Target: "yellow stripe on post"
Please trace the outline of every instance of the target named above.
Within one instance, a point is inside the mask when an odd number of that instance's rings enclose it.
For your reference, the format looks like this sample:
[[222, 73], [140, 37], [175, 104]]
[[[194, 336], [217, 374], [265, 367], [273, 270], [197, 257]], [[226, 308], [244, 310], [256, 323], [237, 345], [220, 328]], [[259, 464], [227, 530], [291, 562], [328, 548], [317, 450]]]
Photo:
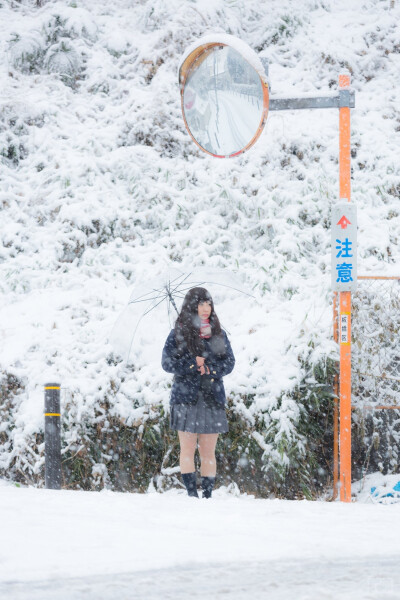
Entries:
[[58, 413], [45, 413], [44, 416], [53, 417], [59, 417], [62, 415]]
[[52, 386], [48, 386], [50, 387], [45, 387], [45, 390], [59, 390], [60, 388], [61, 387]]

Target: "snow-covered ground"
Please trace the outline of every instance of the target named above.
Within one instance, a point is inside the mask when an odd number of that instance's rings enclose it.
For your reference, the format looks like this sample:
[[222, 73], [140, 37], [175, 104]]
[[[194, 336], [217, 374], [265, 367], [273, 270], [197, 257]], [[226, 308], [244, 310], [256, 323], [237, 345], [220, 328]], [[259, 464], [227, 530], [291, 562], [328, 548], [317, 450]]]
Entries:
[[236, 496], [225, 488], [217, 490], [210, 501], [188, 498], [183, 491], [171, 491], [164, 494], [131, 494], [42, 490], [3, 484], [0, 489], [1, 540], [0, 549], [0, 598], [10, 600], [104, 600], [217, 598], [241, 599], [302, 600], [394, 600], [400, 598], [400, 548], [399, 535], [400, 503], [389, 506], [370, 503], [348, 504], [304, 501], [258, 500], [246, 495]]

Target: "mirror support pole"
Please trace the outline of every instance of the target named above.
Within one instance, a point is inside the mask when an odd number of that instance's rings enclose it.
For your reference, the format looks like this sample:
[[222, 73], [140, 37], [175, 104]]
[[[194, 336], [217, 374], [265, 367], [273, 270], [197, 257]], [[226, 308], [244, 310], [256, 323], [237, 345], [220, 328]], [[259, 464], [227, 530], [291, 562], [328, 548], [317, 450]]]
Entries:
[[[335, 406], [334, 476], [334, 499], [337, 493], [336, 488], [338, 462], [340, 471], [340, 501], [345, 502], [351, 502], [351, 347], [351, 291], [340, 292], [339, 299], [339, 313], [348, 315], [348, 322], [350, 343], [345, 343], [340, 340], [340, 371], [339, 375], [340, 389], [340, 443], [339, 447], [340, 457], [338, 461], [337, 426], [337, 402]], [[350, 89], [350, 75], [344, 74], [339, 76], [339, 93], [317, 97], [281, 98], [269, 97], [269, 110], [291, 110], [325, 108], [339, 108], [339, 178], [340, 198], [346, 198], [350, 203], [350, 185], [351, 177], [350, 162], [351, 158], [350, 149], [350, 108], [355, 108], [355, 92]], [[336, 297], [333, 304], [336, 304]]]

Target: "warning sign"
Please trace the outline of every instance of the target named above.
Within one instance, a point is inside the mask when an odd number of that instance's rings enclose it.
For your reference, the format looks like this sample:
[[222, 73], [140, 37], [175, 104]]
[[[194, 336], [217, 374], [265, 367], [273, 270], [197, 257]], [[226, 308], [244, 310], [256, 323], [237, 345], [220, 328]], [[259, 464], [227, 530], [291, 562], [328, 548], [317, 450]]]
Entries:
[[332, 209], [332, 287], [334, 291], [356, 291], [357, 283], [357, 222], [356, 205], [349, 203], [338, 203]]

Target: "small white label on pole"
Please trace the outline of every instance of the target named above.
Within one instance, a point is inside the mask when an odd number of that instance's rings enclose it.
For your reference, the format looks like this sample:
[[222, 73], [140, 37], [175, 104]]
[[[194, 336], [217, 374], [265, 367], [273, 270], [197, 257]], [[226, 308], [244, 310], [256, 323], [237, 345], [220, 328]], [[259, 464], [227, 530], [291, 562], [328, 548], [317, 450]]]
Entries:
[[332, 211], [332, 287], [334, 291], [356, 291], [357, 287], [357, 216], [355, 204], [347, 202], [342, 202], [333, 206]]
[[347, 344], [350, 342], [349, 335], [349, 314], [347, 313], [341, 313], [340, 316], [340, 343], [343, 344]]

